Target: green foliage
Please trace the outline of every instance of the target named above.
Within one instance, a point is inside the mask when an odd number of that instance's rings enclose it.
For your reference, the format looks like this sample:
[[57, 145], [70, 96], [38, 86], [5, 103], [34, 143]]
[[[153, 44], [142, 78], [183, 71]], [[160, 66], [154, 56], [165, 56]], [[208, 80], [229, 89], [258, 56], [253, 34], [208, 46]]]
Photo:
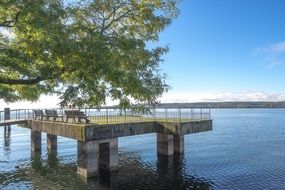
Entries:
[[61, 105], [74, 104], [80, 106], [99, 106], [106, 102], [106, 97], [110, 97], [115, 100], [119, 100], [122, 107], [127, 107], [132, 103], [139, 104], [154, 104], [168, 87], [165, 83], [165, 75], [160, 72], [159, 67], [162, 55], [168, 51], [168, 47], [158, 47], [150, 50], [146, 47], [146, 43], [158, 40], [158, 35], [177, 15], [177, 0], [85, 0], [77, 1], [45, 0], [1, 0], [0, 13], [0, 98], [8, 102], [23, 100], [36, 101], [41, 94], [58, 94], [61, 99]]

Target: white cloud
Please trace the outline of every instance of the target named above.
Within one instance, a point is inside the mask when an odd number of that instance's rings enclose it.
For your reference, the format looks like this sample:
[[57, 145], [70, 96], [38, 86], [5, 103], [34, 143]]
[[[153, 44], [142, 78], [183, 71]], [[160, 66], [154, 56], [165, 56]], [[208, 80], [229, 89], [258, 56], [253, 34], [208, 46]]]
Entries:
[[283, 41], [279, 42], [270, 44], [264, 45], [253, 50], [254, 54], [255, 55], [261, 58], [262, 62], [264, 62], [269, 68], [274, 67], [278, 65], [285, 65], [285, 41]]
[[164, 95], [163, 96], [160, 100], [163, 103], [167, 103], [178, 102], [182, 103], [191, 102], [209, 102], [230, 101], [285, 101], [285, 93], [272, 93], [253, 91], [245, 91], [243, 92], [222, 92], [218, 93], [208, 92], [170, 92]]
[[[159, 100], [163, 103], [177, 103], [200, 102], [208, 102], [231, 101], [285, 101], [285, 93], [271, 93], [254, 91], [232, 92], [221, 92], [217, 93], [211, 92], [177, 92], [171, 91], [161, 96], [163, 97]], [[55, 108], [59, 107], [58, 105], [59, 101], [58, 97], [54, 96], [42, 96], [39, 101], [34, 103], [26, 102], [20, 102], [8, 104], [1, 100], [0, 101], [0, 110], [2, 110], [6, 107], [13, 109], [19, 109], [50, 108]], [[115, 105], [119, 102], [113, 101], [109, 98], [107, 98], [106, 105]]]
[[285, 53], [285, 41], [280, 42], [274, 43], [272, 44], [264, 45], [261, 47], [256, 48], [255, 52], [258, 53], [274, 54], [278, 54], [283, 53], [281, 54]]

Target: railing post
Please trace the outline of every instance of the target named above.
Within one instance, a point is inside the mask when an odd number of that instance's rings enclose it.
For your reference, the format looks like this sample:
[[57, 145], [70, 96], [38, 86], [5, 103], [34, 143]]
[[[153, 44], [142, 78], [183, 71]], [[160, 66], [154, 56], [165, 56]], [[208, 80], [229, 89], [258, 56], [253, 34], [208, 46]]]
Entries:
[[4, 108], [4, 123], [6, 120], [10, 120], [10, 108]]
[[125, 121], [125, 123], [127, 123], [126, 118], [126, 109], [124, 109]]
[[179, 108], [179, 123], [181, 123], [181, 108]]
[[108, 108], [106, 108], [106, 114], [107, 116], [106, 115], [107, 125], [108, 123]]
[[167, 123], [167, 108], [165, 108], [165, 117]]
[[211, 108], [209, 106], [209, 118], [207, 119], [211, 119]]

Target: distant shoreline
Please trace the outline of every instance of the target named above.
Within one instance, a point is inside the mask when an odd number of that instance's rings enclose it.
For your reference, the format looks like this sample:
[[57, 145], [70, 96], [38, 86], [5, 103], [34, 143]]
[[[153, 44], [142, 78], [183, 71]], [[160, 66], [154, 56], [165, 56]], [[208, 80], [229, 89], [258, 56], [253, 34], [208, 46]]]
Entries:
[[202, 108], [221, 109], [233, 109], [252, 108], [285, 108], [285, 101], [275, 102], [265, 102], [261, 101], [259, 102], [206, 102], [186, 103], [163, 103], [158, 105], [157, 107], [160, 108]]

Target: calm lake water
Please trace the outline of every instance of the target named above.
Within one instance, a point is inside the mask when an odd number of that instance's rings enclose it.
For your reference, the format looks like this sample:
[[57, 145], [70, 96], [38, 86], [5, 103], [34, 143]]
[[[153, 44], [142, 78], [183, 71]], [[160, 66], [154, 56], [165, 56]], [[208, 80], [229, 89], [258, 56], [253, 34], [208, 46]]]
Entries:
[[151, 134], [119, 138], [119, 170], [114, 173], [101, 172], [99, 177], [86, 181], [80, 180], [76, 174], [76, 141], [58, 137], [58, 153], [57, 158], [48, 158], [46, 150], [46, 135], [42, 133], [42, 160], [31, 161], [30, 148], [30, 130], [15, 126], [11, 126], [11, 135], [4, 139], [4, 128], [0, 126], [0, 189], [121, 189], [285, 189], [285, 109], [242, 109], [228, 110], [212, 110], [213, 131], [187, 135], [185, 139], [185, 155], [169, 158], [157, 157], [156, 146], [156, 134]]

